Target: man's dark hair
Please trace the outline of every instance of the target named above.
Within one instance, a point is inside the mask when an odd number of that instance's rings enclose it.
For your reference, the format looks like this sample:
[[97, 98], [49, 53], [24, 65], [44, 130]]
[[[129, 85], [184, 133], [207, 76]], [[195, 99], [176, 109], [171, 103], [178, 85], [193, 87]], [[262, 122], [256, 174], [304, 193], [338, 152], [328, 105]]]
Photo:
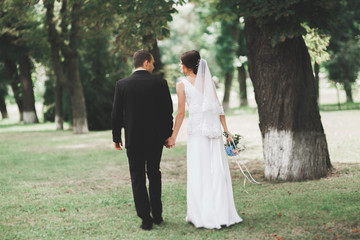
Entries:
[[148, 60], [150, 63], [152, 59], [152, 54], [149, 52], [145, 50], [137, 50], [139, 51], [135, 52], [133, 58], [134, 62], [134, 66], [135, 68], [142, 67], [145, 61]]

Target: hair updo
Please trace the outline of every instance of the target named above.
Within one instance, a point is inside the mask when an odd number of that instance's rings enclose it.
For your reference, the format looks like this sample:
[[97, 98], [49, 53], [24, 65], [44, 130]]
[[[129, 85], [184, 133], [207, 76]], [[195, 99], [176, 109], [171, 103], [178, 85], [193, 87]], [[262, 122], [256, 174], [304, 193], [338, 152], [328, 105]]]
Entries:
[[186, 52], [181, 55], [181, 60], [182, 64], [188, 68], [193, 70], [194, 74], [197, 74], [198, 69], [199, 65], [200, 57], [201, 59], [199, 52], [195, 50], [190, 51]]

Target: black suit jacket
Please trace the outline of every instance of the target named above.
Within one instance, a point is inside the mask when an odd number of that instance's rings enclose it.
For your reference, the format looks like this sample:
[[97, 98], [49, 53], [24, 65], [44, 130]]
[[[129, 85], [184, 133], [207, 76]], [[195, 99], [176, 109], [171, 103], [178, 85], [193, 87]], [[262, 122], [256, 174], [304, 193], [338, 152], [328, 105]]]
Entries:
[[113, 141], [117, 143], [121, 141], [121, 129], [125, 127], [125, 147], [135, 146], [139, 147], [154, 143], [164, 143], [167, 138], [171, 136], [172, 133], [173, 119], [172, 115], [173, 107], [167, 81], [151, 74], [145, 70], [137, 70], [129, 77], [116, 81], [112, 115], [112, 125]]

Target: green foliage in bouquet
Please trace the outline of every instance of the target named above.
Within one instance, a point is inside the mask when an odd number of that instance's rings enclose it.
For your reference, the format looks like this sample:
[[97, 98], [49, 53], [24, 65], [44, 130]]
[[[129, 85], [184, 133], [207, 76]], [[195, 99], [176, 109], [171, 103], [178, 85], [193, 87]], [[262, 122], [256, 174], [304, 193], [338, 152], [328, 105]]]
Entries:
[[[245, 150], [245, 146], [244, 144], [240, 144], [240, 140], [244, 138], [240, 135], [235, 133], [233, 141], [228, 141], [228, 140], [224, 143], [225, 149], [226, 152], [228, 156], [235, 156], [240, 152]], [[230, 137], [228, 133], [227, 132], [223, 132], [223, 134], [227, 139]]]

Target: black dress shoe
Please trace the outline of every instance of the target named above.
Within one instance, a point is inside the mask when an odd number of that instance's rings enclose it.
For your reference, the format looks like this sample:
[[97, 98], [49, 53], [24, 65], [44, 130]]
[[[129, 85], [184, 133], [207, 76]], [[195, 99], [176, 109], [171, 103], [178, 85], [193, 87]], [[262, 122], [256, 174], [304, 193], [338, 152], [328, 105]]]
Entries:
[[140, 227], [141, 228], [144, 230], [151, 230], [152, 228], [152, 222], [145, 222], [143, 221]]
[[161, 217], [159, 218], [154, 218], [154, 220], [153, 220], [155, 224], [159, 225], [163, 222], [163, 218]]

